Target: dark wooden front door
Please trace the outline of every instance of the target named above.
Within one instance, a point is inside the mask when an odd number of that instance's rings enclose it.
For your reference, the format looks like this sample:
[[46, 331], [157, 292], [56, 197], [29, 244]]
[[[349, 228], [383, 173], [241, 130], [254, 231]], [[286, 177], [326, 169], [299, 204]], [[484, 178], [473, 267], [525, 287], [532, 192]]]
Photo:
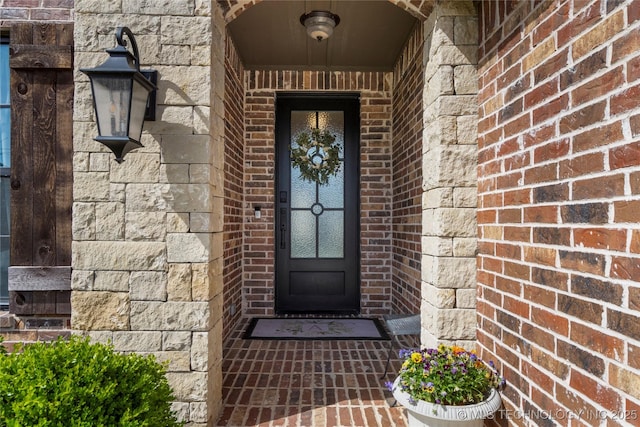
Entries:
[[[277, 96], [276, 121], [277, 166], [276, 211], [276, 311], [280, 313], [324, 312], [357, 313], [360, 307], [359, 258], [359, 103], [357, 95], [350, 94], [326, 96], [322, 95], [282, 95]], [[324, 183], [304, 179], [298, 166], [291, 161], [291, 147], [296, 148], [301, 134], [312, 135], [312, 129], [327, 130], [340, 146], [340, 169]], [[318, 163], [323, 153], [319, 148], [313, 147], [308, 152], [309, 161]]]

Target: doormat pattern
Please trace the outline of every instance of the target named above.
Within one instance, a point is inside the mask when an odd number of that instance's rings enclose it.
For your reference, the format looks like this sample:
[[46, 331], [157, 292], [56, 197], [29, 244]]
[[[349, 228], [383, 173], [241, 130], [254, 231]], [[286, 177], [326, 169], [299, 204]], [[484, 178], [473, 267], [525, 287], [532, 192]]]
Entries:
[[243, 339], [306, 340], [336, 340], [347, 339], [386, 340], [390, 339], [384, 328], [377, 319], [361, 318], [252, 318], [244, 334]]

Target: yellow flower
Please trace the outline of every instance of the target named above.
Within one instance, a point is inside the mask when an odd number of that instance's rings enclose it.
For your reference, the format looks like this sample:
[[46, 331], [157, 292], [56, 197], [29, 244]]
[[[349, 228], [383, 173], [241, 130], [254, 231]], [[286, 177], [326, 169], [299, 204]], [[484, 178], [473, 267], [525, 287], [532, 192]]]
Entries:
[[415, 363], [419, 363], [422, 362], [422, 357], [421, 353], [417, 352], [413, 352], [411, 356], [411, 360]]

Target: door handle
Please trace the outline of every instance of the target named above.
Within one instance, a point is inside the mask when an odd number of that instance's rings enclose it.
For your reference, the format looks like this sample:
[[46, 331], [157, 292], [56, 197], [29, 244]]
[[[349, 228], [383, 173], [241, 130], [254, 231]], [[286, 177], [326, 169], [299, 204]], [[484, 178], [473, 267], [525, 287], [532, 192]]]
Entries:
[[286, 249], [286, 230], [287, 212], [286, 208], [280, 208], [280, 246], [281, 249]]

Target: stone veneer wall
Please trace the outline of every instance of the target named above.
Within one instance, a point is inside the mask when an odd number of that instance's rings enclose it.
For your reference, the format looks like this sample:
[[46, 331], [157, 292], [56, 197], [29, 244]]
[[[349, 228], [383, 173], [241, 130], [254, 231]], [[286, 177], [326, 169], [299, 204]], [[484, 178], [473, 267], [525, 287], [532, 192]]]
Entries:
[[476, 261], [477, 233], [476, 227], [477, 103], [477, 37], [478, 22], [475, 7], [472, 1], [439, 2], [425, 23], [424, 76], [425, 81], [423, 97], [424, 112], [422, 206], [422, 344], [430, 347], [439, 342], [455, 342], [467, 347], [475, 346], [476, 314]]
[[225, 137], [224, 151], [225, 155], [224, 172], [224, 269], [223, 273], [224, 291], [223, 335], [226, 339], [233, 330], [243, 313], [242, 290], [243, 266], [244, 200], [244, 177], [245, 173], [244, 164], [244, 120], [244, 69], [231, 38], [227, 32], [225, 51]]
[[[274, 223], [275, 138], [274, 131], [276, 91], [320, 91], [361, 92], [361, 145], [360, 150], [361, 186], [361, 314], [366, 315], [385, 314], [391, 312], [391, 180], [391, 114], [392, 73], [370, 72], [268, 71], [246, 71], [245, 76], [246, 98], [245, 212], [246, 224], [245, 229], [244, 286], [245, 316], [274, 315], [275, 244]], [[254, 218], [253, 205], [262, 206], [262, 215], [260, 219]]]
[[392, 285], [391, 296], [393, 313], [419, 313], [421, 301], [421, 231], [422, 193], [421, 189], [423, 173], [422, 167], [423, 121], [422, 94], [424, 85], [423, 72], [423, 62], [424, 36], [422, 24], [418, 22], [394, 68], [392, 168], [393, 176], [393, 240]]
[[74, 184], [72, 304], [72, 327], [99, 341], [111, 341], [116, 350], [155, 354], [159, 360], [169, 362], [167, 376], [177, 398], [173, 408], [192, 426], [210, 425], [217, 417], [221, 400], [223, 244], [224, 80], [225, 23], [216, 2], [181, 0], [159, 3], [136, 0], [112, 1], [75, 0], [75, 68], [96, 66], [107, 58], [103, 50], [115, 46], [114, 30], [116, 25], [128, 26], [135, 35], [140, 49], [142, 66], [159, 70], [158, 113], [156, 122], [146, 122], [142, 140], [143, 148], [128, 154], [122, 164], [116, 163], [112, 154], [95, 141], [96, 127], [92, 112], [90, 88], [86, 76], [76, 72], [74, 120]]
[[502, 398], [506, 409], [500, 424], [577, 425], [640, 425], [640, 1], [562, 1], [548, 2], [481, 2], [479, 161], [479, 211], [480, 251], [478, 263], [479, 299], [479, 341], [485, 357], [494, 358], [508, 381]]

